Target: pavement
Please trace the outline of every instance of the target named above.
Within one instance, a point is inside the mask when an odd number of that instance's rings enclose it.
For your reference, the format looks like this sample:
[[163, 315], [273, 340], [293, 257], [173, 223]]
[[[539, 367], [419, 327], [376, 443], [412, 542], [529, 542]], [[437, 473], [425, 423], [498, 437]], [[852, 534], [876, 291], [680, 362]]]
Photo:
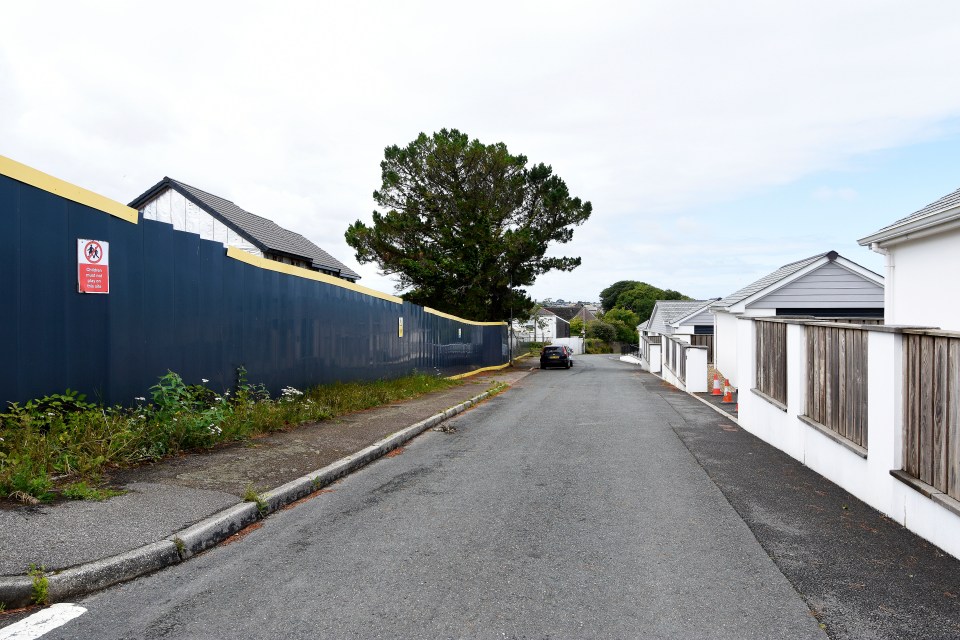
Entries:
[[[319, 490], [343, 476], [392, 451], [420, 433], [484, 400], [494, 382], [511, 384], [530, 372], [530, 365], [523, 361], [515, 368], [468, 377], [461, 386], [396, 403], [197, 454], [185, 454], [153, 464], [108, 472], [109, 484], [127, 493], [104, 501], [62, 501], [51, 505], [13, 506], [6, 502], [0, 510], [0, 601], [7, 611], [30, 604], [33, 584], [27, 573], [31, 564], [47, 570], [50, 602], [64, 601], [180, 562], [238, 534], [270, 513]], [[249, 486], [266, 502], [261, 508], [243, 498]]]
[[[30, 581], [23, 574], [31, 561], [60, 571], [49, 578], [52, 601], [62, 601], [185, 560], [224, 540], [239, 536], [263, 517], [254, 504], [242, 502], [243, 491], [250, 483], [262, 492], [268, 513], [305, 496], [415, 436], [483, 400], [483, 394], [495, 380], [513, 384], [532, 373], [529, 367], [467, 379], [463, 386], [405, 402], [309, 426], [205, 454], [186, 456], [116, 475], [131, 492], [102, 503], [75, 502], [0, 512], [0, 600], [13, 607], [30, 594]], [[668, 427], [742, 521], [830, 638], [960, 638], [960, 561], [908, 531], [822, 477], [742, 429], [715, 408], [630, 365], [619, 363], [647, 394], [661, 398], [656, 419]], [[609, 472], [625, 473], [631, 469], [614, 451], [606, 458]], [[524, 469], [537, 474], [537, 459], [527, 459]], [[16, 619], [17, 613], [0, 617], [0, 628]], [[615, 402], [632, 403], [631, 394], [620, 394]], [[507, 431], [502, 447], [516, 445]], [[511, 403], [510, 392], [497, 402]], [[661, 466], [668, 473], [677, 462]], [[573, 481], [566, 490], [580, 491]], [[575, 365], [574, 373], [590, 374]]]

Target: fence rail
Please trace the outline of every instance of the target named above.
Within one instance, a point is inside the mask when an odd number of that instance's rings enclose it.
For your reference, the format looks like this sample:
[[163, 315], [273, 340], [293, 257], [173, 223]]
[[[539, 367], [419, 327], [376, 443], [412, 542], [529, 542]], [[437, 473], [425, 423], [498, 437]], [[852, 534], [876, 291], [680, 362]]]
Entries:
[[808, 325], [805, 330], [807, 346], [806, 416], [859, 446], [866, 448], [868, 431], [867, 414], [867, 381], [868, 332], [853, 328]]
[[932, 486], [953, 498], [960, 500], [960, 337], [922, 335], [905, 332], [903, 346], [904, 472]]
[[756, 389], [784, 405], [787, 403], [787, 365], [786, 360], [787, 348], [786, 339], [787, 325], [783, 323], [763, 321], [759, 319], [756, 323]]

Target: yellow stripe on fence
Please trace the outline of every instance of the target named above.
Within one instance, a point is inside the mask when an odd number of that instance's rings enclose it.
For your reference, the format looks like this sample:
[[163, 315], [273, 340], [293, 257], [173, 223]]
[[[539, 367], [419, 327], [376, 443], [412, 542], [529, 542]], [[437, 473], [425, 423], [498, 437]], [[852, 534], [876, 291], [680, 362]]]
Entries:
[[43, 190], [58, 196], [101, 211], [135, 224], [139, 221], [137, 210], [106, 197], [54, 177], [4, 156], [0, 156], [0, 174], [4, 175], [18, 181]]

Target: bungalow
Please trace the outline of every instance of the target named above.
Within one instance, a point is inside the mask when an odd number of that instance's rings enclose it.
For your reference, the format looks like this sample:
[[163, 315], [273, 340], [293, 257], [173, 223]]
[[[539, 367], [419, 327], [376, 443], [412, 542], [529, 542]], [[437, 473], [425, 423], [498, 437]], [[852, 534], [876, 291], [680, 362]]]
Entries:
[[952, 275], [960, 272], [960, 188], [915, 212], [859, 240], [859, 244], [886, 256], [885, 324], [935, 326], [950, 330], [960, 330], [960, 303], [954, 295], [944, 295], [944, 278], [948, 282]]
[[809, 316], [821, 318], [882, 318], [884, 307], [884, 281], [883, 277], [841, 256], [834, 250], [784, 265], [784, 266], [712, 304], [709, 309], [715, 315], [715, 367], [730, 379], [733, 386], [739, 386], [737, 354], [737, 318], [746, 317], [791, 316]]
[[175, 229], [198, 234], [204, 239], [220, 242], [226, 247], [231, 246], [261, 257], [320, 272], [352, 282], [361, 279], [358, 274], [300, 234], [288, 230], [267, 219], [244, 210], [232, 202], [165, 176], [161, 181], [133, 200], [128, 206], [138, 210], [144, 219], [172, 224]]
[[737, 322], [740, 384], [751, 392], [739, 394], [739, 423], [743, 428], [780, 449], [932, 543], [960, 559], [960, 410], [960, 385], [956, 384], [960, 360], [960, 305], [944, 289], [943, 283], [960, 265], [960, 189], [859, 240], [860, 244], [886, 256], [885, 326], [833, 324], [807, 319], [753, 317]]
[[680, 357], [680, 348], [675, 345], [671, 351], [670, 344], [674, 342], [689, 345], [705, 347], [702, 376], [697, 374], [697, 380], [691, 379], [689, 389], [700, 389], [699, 376], [706, 380], [706, 366], [711, 350], [713, 329], [713, 316], [709, 312], [709, 306], [718, 299], [688, 301], [670, 300], [657, 300], [649, 319], [637, 327], [640, 339], [640, 351], [641, 365], [654, 373], [661, 373], [666, 366], [680, 376], [676, 384], [681, 384], [686, 388], [685, 364], [682, 373], [676, 370], [680, 367], [674, 360]]

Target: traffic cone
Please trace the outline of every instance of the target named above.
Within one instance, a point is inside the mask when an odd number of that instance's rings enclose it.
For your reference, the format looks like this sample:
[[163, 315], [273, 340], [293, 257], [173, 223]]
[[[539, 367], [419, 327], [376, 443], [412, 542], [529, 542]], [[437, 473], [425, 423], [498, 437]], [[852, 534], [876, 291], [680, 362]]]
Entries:
[[715, 372], [711, 394], [712, 395], [723, 395], [721, 388], [720, 381], [717, 373]]
[[732, 396], [732, 388], [730, 387], [729, 380], [725, 379], [724, 389], [724, 393], [721, 402], [724, 403], [734, 403]]

